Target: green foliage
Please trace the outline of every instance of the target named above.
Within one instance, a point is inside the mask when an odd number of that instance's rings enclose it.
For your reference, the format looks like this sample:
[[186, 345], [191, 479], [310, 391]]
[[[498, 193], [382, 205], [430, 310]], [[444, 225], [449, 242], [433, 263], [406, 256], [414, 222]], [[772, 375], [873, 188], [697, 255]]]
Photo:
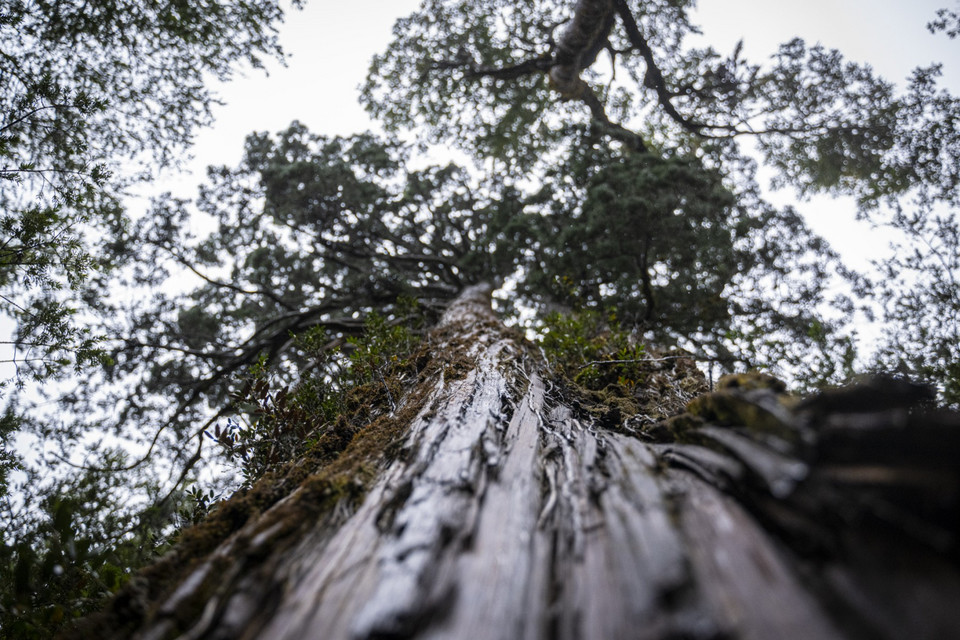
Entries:
[[[165, 425], [159, 447], [177, 448], [209, 420], [208, 406], [230, 413], [232, 378], [264, 357], [273, 374], [290, 381], [317, 364], [318, 339], [338, 346], [364, 331], [364, 318], [374, 310], [391, 319], [405, 315], [403, 297], [446, 300], [464, 286], [485, 277], [504, 277], [515, 269], [517, 240], [512, 225], [520, 205], [515, 192], [495, 179], [478, 185], [467, 172], [453, 165], [405, 171], [406, 148], [367, 134], [344, 138], [317, 137], [296, 123], [278, 135], [254, 134], [248, 138], [244, 160], [238, 168], [213, 168], [196, 205], [167, 197], [157, 200], [154, 211], [135, 231], [132, 241], [144, 266], [116, 285], [148, 286], [158, 293], [138, 298], [128, 307], [111, 308], [108, 334], [123, 337], [109, 353], [113, 361], [101, 382], [73, 392], [73, 408], [81, 415], [110, 399], [131, 438], [150, 441], [157, 425]], [[213, 233], [193, 239], [185, 228], [197, 209], [218, 223]], [[196, 287], [181, 295], [162, 292], [166, 283], [182, 291], [185, 269]]]
[[385, 53], [374, 58], [362, 95], [364, 106], [393, 132], [415, 123], [432, 143], [454, 142], [481, 157], [495, 157], [527, 166], [563, 135], [563, 129], [547, 116], [556, 107], [543, 74], [506, 82], [492, 79], [471, 79], [469, 72], [433, 73], [447, 60], [468, 58], [482, 65], [509, 66], [529, 55], [523, 38], [541, 38], [563, 18], [561, 4], [537, 0], [520, 5], [502, 0], [487, 0], [483, 2], [452, 2], [448, 0], [428, 0], [414, 13], [394, 25], [394, 39]]
[[[413, 352], [413, 347], [418, 341], [407, 326], [390, 321], [376, 312], [372, 312], [365, 320], [364, 333], [360, 336], [348, 338], [348, 342], [353, 348], [349, 356], [351, 368], [350, 373], [354, 384], [376, 383], [385, 379], [385, 373], [390, 374], [403, 371], [410, 366], [409, 358]], [[413, 310], [416, 304], [413, 300]]]
[[183, 149], [191, 144], [197, 128], [210, 122], [215, 96], [206, 85], [211, 78], [228, 80], [238, 62], [260, 67], [264, 56], [282, 58], [274, 25], [284, 17], [277, 1], [252, 3], [223, 0], [200, 3], [109, 0], [87, 3], [12, 0], [0, 9], [0, 240], [0, 311], [17, 321], [16, 349], [12, 359], [20, 376], [45, 379], [68, 367], [104, 360], [95, 343], [100, 339], [76, 319], [77, 298], [93, 308], [102, 294], [93, 275], [112, 266], [129, 230], [118, 197], [126, 185], [145, 177], [153, 167], [176, 164]]
[[[591, 122], [590, 113], [576, 102], [560, 101], [545, 78], [556, 50], [556, 41], [572, 15], [574, 4], [558, 0], [536, 0], [519, 5], [503, 0], [429, 0], [411, 15], [396, 22], [393, 39], [384, 52], [373, 59], [361, 99], [368, 110], [392, 131], [414, 128], [433, 144], [453, 145], [481, 161], [494, 157], [522, 175], [535, 166], [548, 167], [554, 159], [552, 149], [572, 147], [570, 127]], [[672, 61], [679, 54], [678, 43], [692, 29], [688, 14], [693, 2], [662, 1], [634, 3], [652, 44]], [[621, 76], [643, 78], [644, 60], [631, 49], [623, 33], [617, 29], [610, 37], [611, 50], [617, 50]], [[641, 82], [637, 93], [616, 92], [617, 112], [625, 119], [636, 115], [651, 99]], [[609, 76], [606, 68], [585, 70], [590, 82], [600, 86]], [[597, 67], [608, 64], [606, 56], [600, 56]], [[598, 87], [597, 92], [607, 99], [606, 89]]]
[[960, 223], [955, 214], [927, 211], [908, 214], [902, 211], [892, 218], [890, 225], [902, 234], [895, 244], [891, 257], [878, 264], [881, 276], [877, 284], [888, 328], [873, 366], [880, 370], [892, 370], [931, 383], [938, 388], [941, 400], [954, 407], [960, 406]]
[[834, 364], [849, 356], [850, 341], [840, 330], [841, 322], [827, 320], [820, 309], [829, 301], [841, 320], [853, 311], [843, 298], [828, 299], [832, 284], [852, 278], [823, 240], [812, 233], [793, 209], [778, 210], [760, 200], [751, 172], [744, 170], [737, 190], [727, 185], [720, 173], [696, 159], [581, 151], [550, 173], [551, 178], [529, 201], [526, 272], [516, 289], [541, 310], [558, 305], [570, 309], [614, 310], [623, 325], [658, 347], [679, 346], [730, 371], [735, 368], [776, 367], [808, 384], [814, 381], [838, 383], [848, 371]]
[[[394, 411], [404, 384], [417, 373], [413, 357], [421, 341], [415, 331], [421, 330], [425, 319], [424, 313], [412, 299], [398, 300], [398, 315], [390, 319], [373, 311], [365, 318], [363, 333], [348, 339], [343, 347], [330, 348], [329, 335], [319, 326], [294, 338], [297, 346], [313, 356], [311, 364], [301, 370], [300, 380], [292, 387], [278, 382], [265, 357], [260, 359], [240, 380], [240, 390], [235, 394], [236, 406], [244, 411], [248, 429], [230, 421], [224, 430], [217, 426], [208, 436], [218, 442], [230, 460], [239, 466], [246, 487], [265, 474], [280, 467], [311, 449], [334, 423], [358, 412], [368, 421], [379, 396], [385, 410]], [[195, 491], [190, 496], [201, 512], [208, 507], [212, 496]]]
[[937, 11], [937, 18], [928, 23], [927, 28], [932, 33], [943, 31], [952, 39], [960, 35], [960, 12], [944, 8]]
[[22, 462], [20, 456], [14, 451], [14, 436], [20, 427], [20, 418], [9, 408], [0, 418], [0, 500], [8, 496], [10, 471], [22, 469]]
[[95, 610], [130, 578], [131, 573], [159, 553], [165, 546], [164, 527], [169, 528], [170, 512], [150, 511], [135, 518], [115, 508], [132, 490], [148, 488], [128, 485], [120, 475], [84, 471], [50, 486], [39, 496], [27, 496], [27, 502], [16, 509], [5, 495], [2, 501], [3, 538], [0, 544], [0, 613], [0, 638], [15, 640], [50, 638], [59, 629], [78, 617]]
[[[397, 25], [392, 43], [372, 64], [363, 96], [367, 108], [394, 130], [410, 128], [434, 142], [455, 145], [482, 163], [494, 158], [513, 170], [545, 178], [540, 213], [547, 213], [530, 245], [537, 252], [527, 293], [542, 302], [557, 297], [556, 275], [581, 283], [577, 292], [594, 305], [619, 304], [624, 316], [659, 324], [659, 334], [706, 352], [725, 366], [779, 364], [793, 373], [807, 369], [806, 384], [837, 382], [851, 371], [853, 337], [841, 328], [857, 309], [848, 297], [829, 294], [838, 279], [859, 298], [877, 295], [890, 307], [890, 292], [871, 292], [865, 280], [844, 269], [829, 248], [806, 228], [794, 210], [776, 211], [759, 198], [751, 161], [743, 156], [737, 141], [750, 135], [773, 174], [774, 187], [793, 186], [804, 196], [819, 192], [855, 196], [863, 218], [889, 225], [891, 216], [928, 216], [960, 206], [960, 101], [938, 86], [941, 64], [915, 69], [902, 92], [867, 65], [847, 61], [840, 52], [793, 38], [763, 64], [748, 62], [739, 43], [728, 56], [710, 47], [690, 47], [692, 2], [616, 3], [616, 15], [603, 43], [603, 55], [589, 57], [579, 71], [585, 89], [577, 95], [554, 95], [544, 77], [559, 64], [566, 29], [585, 3], [541, 0], [517, 8], [503, 1], [432, 0]], [[641, 203], [670, 192], [668, 183], [650, 184], [651, 164], [637, 172], [635, 159], [616, 157], [610, 150], [628, 153], [642, 147], [652, 151], [664, 164], [695, 161], [717, 173], [710, 179], [729, 191], [736, 206], [717, 204], [702, 189], [682, 220], [650, 219]], [[922, 356], [921, 339], [906, 342], [912, 369], [937, 377], [942, 387], [953, 356], [940, 346]], [[894, 321], [900, 336], [915, 333], [910, 324], [933, 327], [951, 304], [917, 304], [914, 299]], [[957, 36], [957, 11], [942, 8], [928, 25], [930, 32]], [[881, 266], [884, 273], [909, 278], [917, 270], [894, 259]], [[657, 270], [628, 263], [646, 257], [659, 261]], [[646, 236], [657, 255], [642, 250]], [[910, 245], [931, 257], [919, 242]], [[933, 270], [929, 277], [949, 284]]]
[[[809, 190], [868, 193], [872, 190], [902, 190], [914, 171], [902, 151], [912, 146], [910, 132], [917, 124], [934, 121], [929, 114], [916, 123], [905, 119], [914, 91], [898, 99], [891, 84], [876, 76], [871, 67], [847, 62], [839, 52], [796, 39], [784, 44], [766, 65], [746, 61], [739, 45], [726, 57], [711, 47], [693, 47], [686, 42], [699, 31], [691, 19], [692, 2], [658, 2], [626, 3], [635, 32], [620, 15], [608, 36], [609, 47], [581, 73], [596, 102], [559, 99], [544, 79], [558, 55], [558, 43], [578, 5], [560, 0], [540, 0], [517, 7], [502, 0], [432, 0], [395, 26], [393, 42], [373, 61], [363, 97], [366, 107], [393, 129], [416, 128], [432, 141], [455, 145], [479, 159], [494, 157], [522, 169], [551, 167], [556, 148], [572, 149], [571, 129], [587, 124], [599, 133], [622, 139], [620, 124], [634, 127], [649, 145], [673, 150], [692, 144], [728, 160], [731, 149], [710, 145], [711, 140], [754, 134], [769, 163], [782, 172], [781, 180]], [[956, 19], [954, 13], [943, 11], [930, 28], [945, 29]]]
[[558, 376], [566, 398], [600, 427], [634, 433], [638, 430], [684, 411], [688, 401], [707, 390], [706, 379], [697, 366], [697, 357], [687, 352], [676, 349], [666, 350], [646, 344], [634, 328], [621, 324], [613, 312], [602, 313], [595, 310], [581, 309], [568, 313], [552, 313], [545, 316], [537, 327], [539, 346]]
[[234, 423], [229, 423], [224, 431], [218, 426], [212, 436], [222, 446], [228, 458], [239, 466], [244, 486], [248, 486], [264, 474], [295, 458], [322, 434], [325, 427], [336, 418], [342, 406], [342, 399], [338, 381], [320, 378], [312, 374], [293, 387], [271, 384], [266, 368], [262, 366], [253, 366], [243, 381], [241, 390], [236, 396], [238, 407], [245, 410], [250, 427], [245, 429]]
[[213, 488], [205, 488], [195, 485], [188, 488], [184, 493], [183, 503], [177, 512], [176, 517], [180, 529], [197, 524], [204, 520], [220, 498]]
[[645, 381], [646, 374], [645, 364], [652, 358], [647, 354], [646, 346], [638, 341], [636, 334], [621, 327], [614, 313], [609, 313], [605, 318], [599, 311], [583, 310], [570, 314], [552, 313], [545, 316], [539, 327], [539, 343], [550, 361], [565, 377], [587, 389], [598, 391], [615, 384], [628, 392]]
[[[543, 287], [562, 278], [572, 283], [582, 304], [593, 307], [612, 302], [624, 322], [648, 328], [670, 326], [673, 332], [708, 331], [711, 326], [726, 321], [730, 314], [721, 294], [739, 266], [734, 242], [748, 232], [752, 221], [735, 208], [735, 196], [723, 186], [719, 175], [694, 161], [633, 154], [602, 163], [588, 182], [582, 199], [569, 200], [556, 193], [551, 216], [544, 216], [542, 270], [532, 271], [526, 286]], [[564, 291], [555, 291], [562, 300]]]
[[[137, 0], [103, 0], [91, 3], [12, 0], [0, 6], [0, 313], [17, 323], [10, 356], [18, 385], [68, 376], [94, 362], [103, 365], [108, 384], [113, 362], [105, 353], [104, 337], [121, 338], [126, 334], [107, 330], [96, 320], [99, 313], [109, 313], [104, 275], [137, 253], [130, 241], [129, 224], [119, 200], [124, 189], [159, 167], [177, 164], [199, 127], [209, 123], [216, 98], [207, 85], [210, 79], [228, 80], [239, 62], [259, 68], [264, 57], [283, 58], [274, 27], [284, 16], [279, 2], [148, 2]], [[93, 609], [151, 555], [170, 524], [174, 499], [162, 500], [155, 487], [119, 471], [130, 461], [109, 453], [101, 457], [105, 471], [93, 470], [79, 475], [46, 477], [11, 453], [13, 434], [21, 427], [65, 448], [105, 426], [107, 403], [84, 411], [76, 428], [56, 429], [40, 416], [21, 422], [8, 411], [0, 424], [0, 500], [4, 535], [0, 558], [0, 638], [46, 638], [71, 619]], [[10, 472], [20, 467], [30, 481], [12, 488]], [[160, 505], [143, 510], [145, 499]]]

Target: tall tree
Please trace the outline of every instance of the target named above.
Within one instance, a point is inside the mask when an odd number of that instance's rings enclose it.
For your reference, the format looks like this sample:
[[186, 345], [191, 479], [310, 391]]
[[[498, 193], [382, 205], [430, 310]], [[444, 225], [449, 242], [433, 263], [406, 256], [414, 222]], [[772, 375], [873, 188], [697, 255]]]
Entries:
[[671, 420], [649, 423], [653, 407], [674, 414], [706, 385], [691, 360], [676, 355], [652, 354], [631, 363], [645, 409], [626, 421], [613, 402], [592, 414], [589, 399], [570, 386], [558, 386], [540, 352], [497, 321], [489, 306], [489, 286], [470, 287], [451, 304], [414, 358], [414, 375], [397, 379], [398, 368], [385, 368], [383, 380], [361, 389], [357, 412], [343, 414], [292, 460], [224, 503], [196, 528], [186, 531], [175, 550], [127, 584], [108, 608], [65, 637], [330, 638], [439, 637], [459, 638], [766, 637], [780, 633], [799, 638], [949, 637], [959, 629], [960, 569], [944, 555], [956, 553], [960, 415], [915, 411], [928, 390], [902, 381], [880, 380], [797, 404], [774, 378], [756, 375], [732, 376], [717, 392], [699, 396]]
[[[912, 197], [931, 205], [951, 204], [956, 154], [949, 135], [927, 136], [934, 117], [952, 114], [957, 104], [946, 95], [906, 124], [896, 117], [925, 102], [916, 86], [903, 98], [865, 66], [847, 64], [837, 53], [791, 41], [767, 67], [684, 46], [691, 2], [536, 2], [526, 6], [432, 0], [398, 26], [395, 41], [373, 67], [366, 91], [368, 105], [393, 128], [417, 126], [435, 141], [455, 143], [498, 172], [484, 181], [454, 167], [404, 171], [402, 147], [363, 136], [347, 140], [318, 138], [295, 126], [276, 139], [253, 136], [240, 170], [217, 170], [199, 206], [221, 223], [211, 239], [187, 243], [178, 228], [188, 206], [168, 199], [141, 235], [151, 256], [187, 267], [205, 281], [187, 308], [166, 299], [143, 310], [110, 375], [138, 380], [137, 393], [108, 403], [156, 442], [169, 437], [178, 486], [202, 452], [203, 430], [246, 472], [245, 488], [181, 536], [173, 552], [124, 586], [110, 607], [75, 633], [151, 637], [631, 636], [767, 636], [784, 629], [800, 637], [942, 635], [957, 631], [957, 495], [957, 415], [931, 410], [930, 388], [883, 377], [799, 401], [774, 378], [757, 374], [726, 377], [712, 394], [694, 361], [740, 367], [805, 354], [823, 380], [836, 377], [851, 363], [849, 349], [815, 308], [824, 299], [832, 255], [793, 212], [764, 204], [736, 139], [750, 133], [787, 184], [857, 194], [866, 214]], [[539, 350], [496, 321], [485, 298], [484, 279], [516, 281], [517, 301], [575, 313], [543, 317]], [[403, 327], [426, 309], [446, 308], [432, 332]], [[418, 313], [399, 294], [421, 298]]]
[[[187, 271], [203, 284], [186, 296], [160, 293], [134, 299], [109, 313], [117, 322], [108, 332], [125, 337], [110, 344], [111, 367], [69, 392], [71, 414], [61, 411], [57, 430], [67, 458], [93, 429], [107, 429], [141, 445], [147, 454], [120, 466], [135, 473], [154, 455], [176, 466], [172, 496], [201, 459], [205, 432], [235, 414], [252, 423], [244, 396], [251, 381], [240, 379], [254, 365], [293, 385], [299, 376], [343, 366], [326, 361], [365, 329], [364, 315], [376, 312], [396, 324], [410, 314], [397, 299], [416, 298], [427, 308], [441, 307], [465, 286], [486, 279], [501, 282], [525, 274], [516, 287], [521, 304], [614, 316], [638, 336], [651, 336], [660, 347], [676, 345], [691, 349], [704, 361], [728, 366], [784, 361], [783, 354], [808, 363], [820, 339], [825, 365], [808, 364], [811, 372], [832, 377], [845, 348], [808, 331], [817, 314], [806, 306], [824, 295], [823, 274], [832, 258], [796, 215], [779, 212], [743, 192], [739, 201], [723, 184], [719, 173], [694, 160], [642, 158], [612, 162], [601, 174], [583, 177], [576, 167], [567, 172], [591, 187], [581, 212], [577, 189], [543, 189], [528, 194], [503, 177], [480, 180], [456, 165], [405, 170], [406, 147], [367, 135], [331, 139], [315, 136], [297, 123], [277, 136], [251, 135], [240, 167], [214, 169], [197, 203], [198, 212], [218, 222], [217, 230], [206, 238], [191, 238], [183, 227], [190, 218], [191, 203], [162, 197], [130, 241], [147, 266], [130, 271], [132, 285], [170, 285]], [[749, 290], [764, 280], [796, 282], [806, 287], [802, 301], [763, 298]], [[604, 233], [623, 224], [646, 236], [647, 253], [630, 254], [635, 242]], [[769, 225], [773, 218], [791, 222], [789, 245]], [[99, 442], [89, 442], [92, 459], [109, 451]], [[609, 203], [613, 192], [621, 192], [623, 205]]]

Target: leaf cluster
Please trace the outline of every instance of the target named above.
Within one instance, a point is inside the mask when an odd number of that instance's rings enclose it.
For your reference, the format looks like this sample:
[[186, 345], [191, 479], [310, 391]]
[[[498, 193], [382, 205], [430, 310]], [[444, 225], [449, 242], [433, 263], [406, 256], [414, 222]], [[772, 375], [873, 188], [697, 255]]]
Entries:
[[99, 337], [82, 330], [76, 310], [93, 305], [104, 293], [90, 277], [115, 263], [111, 247], [127, 233], [127, 222], [118, 197], [124, 188], [159, 167], [178, 163], [180, 154], [192, 141], [197, 128], [209, 123], [216, 100], [209, 79], [228, 80], [241, 62], [260, 68], [265, 57], [283, 58], [274, 27], [285, 15], [279, 1], [253, 3], [219, 0], [199, 3], [120, 0], [76, 3], [41, 0], [13, 0], [0, 7], [0, 249], [0, 310], [18, 323], [13, 360], [20, 376], [44, 379], [71, 364], [79, 368], [100, 355], [92, 343]]
[[130, 578], [131, 574], [165, 548], [171, 515], [169, 511], [150, 510], [137, 517], [116, 508], [132, 490], [151, 491], [148, 486], [129, 486], [126, 478], [110, 473], [78, 472], [47, 487], [39, 495], [21, 494], [27, 502], [15, 506], [7, 494], [0, 502], [5, 529], [0, 545], [0, 571], [5, 577], [0, 583], [0, 639], [52, 638], [56, 631], [77, 618], [97, 609]]
[[878, 369], [907, 374], [936, 386], [943, 401], [950, 406], [960, 406], [960, 223], [955, 215], [928, 211], [909, 214], [902, 211], [893, 217], [890, 224], [903, 234], [896, 243], [892, 257], [878, 265], [881, 275], [878, 284], [878, 297], [883, 305], [884, 317], [890, 328], [884, 336], [873, 366]]
[[650, 361], [646, 345], [638, 341], [635, 333], [621, 326], [615, 314], [611, 312], [605, 318], [600, 312], [586, 309], [569, 314], [554, 312], [544, 317], [538, 328], [538, 342], [549, 360], [564, 377], [587, 389], [598, 391], [614, 384], [629, 392], [637, 385], [645, 382], [646, 370], [644, 363]]
[[[312, 354], [313, 361], [294, 386], [284, 384], [263, 358], [237, 379], [239, 390], [233, 394], [235, 405], [247, 427], [231, 421], [224, 430], [219, 425], [207, 436], [217, 441], [229, 460], [238, 466], [246, 487], [266, 473], [276, 470], [308, 452], [335, 423], [349, 418], [368, 422], [376, 413], [396, 410], [405, 384], [418, 373], [415, 359], [427, 313], [411, 299], [400, 302], [398, 315], [391, 319], [372, 311], [365, 319], [363, 333], [351, 337], [343, 346], [330, 349], [327, 333], [317, 328], [295, 337], [296, 343]], [[202, 493], [196, 501], [202, 511], [210, 500]]]

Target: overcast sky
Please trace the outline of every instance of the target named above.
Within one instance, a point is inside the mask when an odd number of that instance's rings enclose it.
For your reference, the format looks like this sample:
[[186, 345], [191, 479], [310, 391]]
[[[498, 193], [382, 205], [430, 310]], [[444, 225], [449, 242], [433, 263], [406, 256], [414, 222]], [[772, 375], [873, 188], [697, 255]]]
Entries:
[[[188, 173], [167, 177], [145, 193], [172, 190], [180, 197], [193, 197], [207, 165], [213, 164], [235, 165], [239, 161], [245, 136], [252, 131], [280, 131], [295, 119], [304, 122], [315, 134], [346, 135], [375, 127], [357, 102], [357, 87], [363, 80], [371, 56], [386, 47], [394, 20], [416, 8], [419, 0], [354, 0], [350, 2], [308, 0], [305, 11], [291, 12], [281, 30], [281, 43], [291, 56], [287, 67], [269, 65], [269, 76], [252, 70], [219, 89], [225, 104], [216, 110], [216, 124], [199, 134]], [[696, 16], [703, 29], [703, 41], [727, 53], [743, 37], [748, 58], [759, 61], [773, 53], [779, 44], [797, 36], [843, 51], [849, 59], [873, 64], [886, 78], [902, 84], [913, 68], [936, 61], [945, 62], [945, 80], [956, 95], [960, 90], [960, 41], [929, 33], [925, 26], [939, 8], [957, 0], [701, 0]], [[823, 198], [799, 204], [812, 226], [834, 244], [858, 266], [863, 266], [871, 253], [863, 248], [885, 244], [880, 236], [874, 236], [853, 222], [854, 210], [851, 202], [833, 203]], [[771, 199], [780, 204], [794, 201], [791, 192], [775, 193]], [[850, 237], [858, 239], [853, 247], [849, 246]]]

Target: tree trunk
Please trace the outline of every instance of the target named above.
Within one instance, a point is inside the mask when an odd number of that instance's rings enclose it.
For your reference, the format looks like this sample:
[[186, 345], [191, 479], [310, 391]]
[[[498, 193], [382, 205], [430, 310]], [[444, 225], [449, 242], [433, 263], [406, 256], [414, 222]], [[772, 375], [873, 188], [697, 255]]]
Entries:
[[[72, 634], [87, 637], [235, 639], [513, 638], [935, 638], [960, 637], [960, 580], [957, 563], [959, 418], [954, 414], [925, 413], [912, 406], [921, 394], [917, 386], [881, 379], [798, 403], [764, 376], [730, 377], [724, 388], [696, 399], [685, 414], [638, 429], [641, 419], [621, 420], [616, 410], [593, 419], [570, 388], [556, 386], [540, 353], [498, 321], [489, 308], [489, 288], [473, 287], [452, 304], [429, 338], [431, 361], [393, 413], [354, 432], [333, 430], [328, 438], [348, 441], [339, 453], [301, 460], [288, 474], [264, 477], [254, 489], [222, 505], [207, 522], [184, 534], [180, 547], [129, 583], [105, 611], [83, 622]], [[664, 359], [643, 392], [660, 394], [660, 404], [685, 406], [695, 369], [689, 361]]]

